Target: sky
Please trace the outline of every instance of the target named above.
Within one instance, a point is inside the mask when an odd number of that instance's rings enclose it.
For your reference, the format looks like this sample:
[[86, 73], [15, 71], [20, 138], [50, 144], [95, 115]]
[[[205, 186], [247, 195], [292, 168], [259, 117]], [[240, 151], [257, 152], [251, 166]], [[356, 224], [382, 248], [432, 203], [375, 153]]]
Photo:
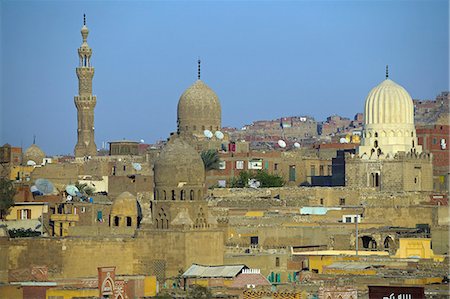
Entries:
[[352, 118], [358, 112], [362, 112], [365, 99], [370, 90], [385, 79], [385, 66], [389, 65], [390, 78], [404, 87], [413, 98], [432, 99], [441, 92], [449, 89], [449, 3], [441, 0], [403, 1], [174, 1], [0, 1], [1, 59], [0, 144], [8, 143], [25, 149], [33, 143], [33, 136], [47, 155], [72, 154], [76, 143], [77, 118], [74, 97], [79, 91], [75, 69], [79, 62], [77, 51], [82, 41], [80, 31], [85, 13], [89, 30], [88, 43], [94, 52], [91, 61], [95, 69], [92, 92], [98, 97], [95, 112], [95, 137], [98, 148], [105, 142], [126, 139], [152, 143], [176, 131], [176, 111], [179, 97], [197, 78], [197, 58], [202, 60], [201, 79], [217, 93], [222, 106], [222, 126], [241, 127], [255, 120], [274, 119], [284, 116], [309, 115], [320, 121], [333, 114]]

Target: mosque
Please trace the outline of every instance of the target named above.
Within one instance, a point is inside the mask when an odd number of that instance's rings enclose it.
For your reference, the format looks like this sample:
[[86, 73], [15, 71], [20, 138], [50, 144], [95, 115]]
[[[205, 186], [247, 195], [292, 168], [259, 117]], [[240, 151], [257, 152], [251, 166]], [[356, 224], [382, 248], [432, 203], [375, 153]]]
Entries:
[[[213, 264], [223, 264], [228, 222], [211, 212], [206, 199], [205, 169], [198, 150], [210, 148], [219, 149], [229, 136], [209, 139], [204, 136], [205, 129], [214, 132], [221, 131], [221, 106], [217, 94], [201, 80], [199, 68], [198, 80], [185, 91], [179, 99], [177, 113], [177, 132], [171, 135], [165, 146], [152, 162], [153, 181], [145, 184], [153, 184], [153, 194], [148, 207], [136, 199], [136, 195], [124, 192], [115, 198], [105, 216], [106, 222], [80, 226], [76, 225], [82, 216], [70, 218], [60, 214], [52, 218], [68, 238], [57, 240], [49, 239], [10, 241], [9, 251], [17, 253], [10, 263], [19, 268], [39, 261], [51, 265], [54, 278], [81, 277], [93, 275], [97, 266], [115, 263], [120, 272], [131, 274], [152, 273], [160, 280], [177, 275], [181, 267], [187, 269], [192, 263]], [[345, 188], [371, 188], [376, 191], [432, 191], [432, 155], [424, 152], [418, 143], [414, 123], [414, 107], [410, 96], [405, 89], [391, 80], [386, 73], [386, 80], [370, 91], [365, 104], [365, 118], [361, 144], [356, 154], [346, 154], [345, 159]], [[74, 99], [78, 114], [77, 143], [74, 150], [78, 163], [83, 163], [83, 158], [97, 159], [94, 135], [94, 110], [97, 98], [92, 93], [92, 83], [94, 68], [90, 62], [92, 50], [87, 43], [88, 31], [85, 21], [81, 31], [83, 42], [78, 51], [80, 63], [76, 70], [79, 81], [79, 93]], [[45, 154], [34, 143], [26, 152], [27, 159], [39, 162]], [[89, 262], [93, 269], [82, 268]], [[42, 260], [42, 251], [50, 253]], [[83, 203], [72, 203], [73, 207], [77, 207]], [[83, 251], [82, 256], [76, 252]]]

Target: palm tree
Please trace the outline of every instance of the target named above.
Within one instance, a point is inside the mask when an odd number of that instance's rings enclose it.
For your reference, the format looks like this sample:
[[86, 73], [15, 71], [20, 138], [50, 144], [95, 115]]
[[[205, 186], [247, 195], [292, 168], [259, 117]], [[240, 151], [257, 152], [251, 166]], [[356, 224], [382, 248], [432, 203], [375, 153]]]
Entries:
[[201, 153], [201, 157], [203, 161], [204, 165], [206, 171], [213, 170], [218, 170], [220, 166], [220, 161], [221, 163], [218, 153], [218, 151], [213, 149], [209, 149], [209, 150], [204, 151]]
[[95, 190], [93, 187], [88, 186], [88, 184], [86, 183], [82, 183], [79, 182], [75, 183], [75, 185], [81, 194], [84, 194], [89, 196], [93, 195], [93, 194]]

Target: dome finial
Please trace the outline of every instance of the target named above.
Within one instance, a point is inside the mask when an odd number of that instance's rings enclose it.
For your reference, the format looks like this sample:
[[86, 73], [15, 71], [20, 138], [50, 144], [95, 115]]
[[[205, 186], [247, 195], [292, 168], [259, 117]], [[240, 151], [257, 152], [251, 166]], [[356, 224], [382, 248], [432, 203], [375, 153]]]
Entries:
[[198, 62], [198, 80], [200, 80], [201, 76], [200, 77], [201, 73], [201, 61], [199, 57]]
[[35, 144], [36, 139], [36, 135], [33, 135], [33, 144]]
[[84, 14], [83, 17], [83, 24], [85, 27], [86, 23], [86, 14]]
[[390, 78], [389, 77], [389, 74], [388, 65], [386, 65], [386, 79]]

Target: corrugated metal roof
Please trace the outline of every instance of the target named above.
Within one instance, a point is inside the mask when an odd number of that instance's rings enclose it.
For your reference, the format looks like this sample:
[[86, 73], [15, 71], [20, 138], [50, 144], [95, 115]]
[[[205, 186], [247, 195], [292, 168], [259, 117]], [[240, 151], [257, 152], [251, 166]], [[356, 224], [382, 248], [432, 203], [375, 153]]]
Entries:
[[243, 269], [248, 267], [244, 265], [234, 265], [212, 266], [205, 266], [201, 265], [193, 264], [190, 268], [183, 273], [183, 277], [188, 278], [211, 277], [209, 278], [215, 277], [219, 277], [230, 278], [234, 277], [242, 271]]

